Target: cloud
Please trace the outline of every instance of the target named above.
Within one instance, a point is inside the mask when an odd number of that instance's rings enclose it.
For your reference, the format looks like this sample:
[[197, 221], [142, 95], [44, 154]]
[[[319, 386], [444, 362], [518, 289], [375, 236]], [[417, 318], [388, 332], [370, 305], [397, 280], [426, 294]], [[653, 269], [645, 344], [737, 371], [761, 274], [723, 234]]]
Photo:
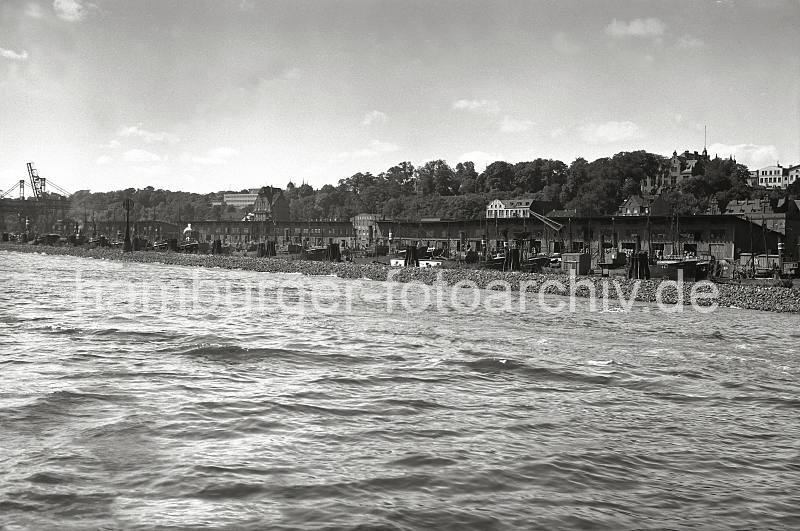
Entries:
[[497, 114], [500, 110], [498, 102], [495, 100], [471, 100], [461, 99], [453, 102], [453, 109], [486, 114]]
[[143, 175], [149, 177], [153, 177], [166, 176], [175, 177], [175, 173], [173, 169], [166, 165], [162, 164], [152, 164], [145, 166], [137, 166], [132, 169], [137, 174]]
[[28, 52], [24, 50], [20, 52], [16, 52], [12, 50], [3, 48], [0, 47], [0, 57], [2, 57], [11, 60], [22, 61], [27, 60], [28, 56]]
[[132, 126], [128, 127], [122, 127], [118, 132], [118, 136], [125, 137], [135, 137], [140, 138], [148, 143], [154, 143], [161, 142], [173, 144], [178, 142], [179, 138], [172, 134], [164, 132], [154, 132], [142, 129], [138, 126]]
[[457, 162], [465, 162], [470, 161], [474, 163], [477, 170], [483, 171], [488, 165], [496, 161], [504, 160], [503, 156], [499, 154], [480, 151], [470, 151], [459, 156]]
[[640, 138], [642, 133], [638, 125], [629, 121], [620, 122], [614, 121], [610, 121], [600, 124], [590, 124], [579, 128], [580, 135], [583, 140], [589, 143], [596, 144], [620, 142], [618, 141]]
[[143, 163], [144, 162], [158, 162], [162, 160], [160, 156], [154, 153], [145, 150], [139, 149], [133, 149], [126, 151], [123, 155], [123, 160], [127, 162]]
[[247, 76], [243, 81], [244, 85], [250, 88], [261, 90], [270, 88], [287, 81], [297, 79], [301, 76], [302, 72], [300, 68], [290, 66], [282, 61], [275, 61], [267, 64], [257, 72]]
[[580, 45], [563, 32], [559, 31], [553, 34], [551, 41], [553, 48], [559, 53], [563, 55], [574, 55], [580, 52], [582, 48]]
[[107, 155], [102, 155], [96, 159], [96, 164], [99, 165], [106, 165], [112, 162], [113, 161], [112, 157], [111, 157]]
[[529, 120], [520, 120], [514, 119], [507, 115], [505, 115], [501, 123], [500, 127], [500, 131], [506, 133], [514, 133], [523, 132], [529, 130], [535, 123]]
[[337, 154], [337, 158], [341, 159], [354, 158], [364, 158], [373, 157], [382, 154], [391, 153], [400, 150], [399, 146], [395, 144], [376, 140], [372, 140], [368, 148], [365, 148], [349, 152], [341, 152]]
[[566, 134], [566, 129], [562, 128], [557, 128], [553, 129], [549, 132], [549, 136], [554, 139], [562, 137]]
[[657, 37], [663, 35], [666, 27], [662, 21], [656, 18], [648, 18], [644, 19], [639, 18], [626, 22], [615, 19], [605, 28], [605, 33], [614, 38], [641, 37]]
[[388, 117], [385, 113], [377, 110], [374, 110], [366, 114], [362, 122], [362, 125], [369, 126], [375, 123], [382, 123], [386, 121]]
[[301, 73], [301, 69], [297, 67], [292, 67], [283, 72], [282, 79], [288, 80], [292, 79], [296, 79], [300, 77]]
[[26, 6], [25, 13], [28, 17], [39, 19], [43, 18], [44, 14], [41, 7], [39, 3], [33, 2], [29, 2]]
[[382, 142], [377, 140], [372, 140], [370, 144], [372, 149], [382, 153], [394, 152], [400, 149], [396, 144], [386, 142]]
[[81, 0], [54, 0], [53, 5], [55, 11], [58, 17], [69, 22], [76, 22], [84, 19], [87, 13], [87, 6], [91, 6], [90, 4], [86, 4]]
[[707, 147], [710, 156], [717, 155], [724, 158], [733, 155], [737, 162], [744, 164], [752, 169], [760, 168], [766, 166], [773, 165], [779, 160], [778, 149], [773, 145], [737, 144], [732, 144], [715, 143]]
[[194, 157], [191, 159], [194, 163], [206, 165], [223, 165], [240, 154], [238, 150], [228, 147], [219, 147], [210, 150], [200, 157]]
[[676, 43], [676, 47], [683, 49], [694, 49], [701, 48], [705, 46], [705, 42], [699, 38], [693, 37], [687, 34], [679, 38]]

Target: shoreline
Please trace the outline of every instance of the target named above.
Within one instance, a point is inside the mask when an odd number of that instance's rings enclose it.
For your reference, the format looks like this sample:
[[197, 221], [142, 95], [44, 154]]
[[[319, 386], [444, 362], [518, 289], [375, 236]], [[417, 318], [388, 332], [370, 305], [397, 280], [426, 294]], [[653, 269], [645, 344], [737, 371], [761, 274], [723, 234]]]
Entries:
[[[389, 280], [403, 283], [420, 282], [431, 286], [440, 280], [447, 286], [454, 286], [460, 283], [473, 283], [483, 289], [491, 289], [499, 283], [506, 283], [512, 291], [519, 291], [522, 283], [528, 291], [540, 292], [568, 297], [571, 293], [556, 284], [561, 283], [569, 285], [570, 276], [563, 274], [524, 273], [477, 269], [395, 268], [381, 264], [358, 264], [350, 262], [335, 262], [292, 260], [279, 257], [261, 258], [223, 255], [185, 254], [172, 252], [142, 251], [123, 253], [120, 249], [39, 246], [3, 242], [0, 246], [1, 251], [113, 260], [124, 262], [147, 263], [242, 270], [270, 273], [299, 273], [309, 276], [325, 276], [334, 275], [340, 278], [384, 281]], [[724, 284], [714, 284], [718, 290], [717, 305], [724, 307], [785, 313], [800, 313], [800, 289], [779, 287]], [[634, 301], [651, 303], [656, 302], [656, 294], [663, 280], [634, 280], [594, 276], [584, 276], [577, 279], [582, 287], [574, 291], [575, 295], [586, 298], [590, 296], [589, 286], [593, 286], [598, 297], [602, 297], [605, 288], [613, 296], [621, 287], [621, 295], [629, 300], [635, 291]], [[678, 300], [674, 281], [663, 287], [663, 301], [672, 304]], [[683, 282], [683, 305], [689, 305], [694, 282]]]

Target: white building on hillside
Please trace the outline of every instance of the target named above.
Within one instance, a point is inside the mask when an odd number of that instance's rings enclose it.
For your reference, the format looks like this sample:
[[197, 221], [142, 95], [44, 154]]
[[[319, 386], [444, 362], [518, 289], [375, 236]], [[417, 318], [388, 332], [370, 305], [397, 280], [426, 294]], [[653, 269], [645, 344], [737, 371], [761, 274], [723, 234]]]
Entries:
[[486, 218], [526, 218], [531, 217], [531, 207], [534, 202], [532, 199], [506, 199], [508, 200], [495, 199], [488, 204], [486, 208]]
[[758, 185], [767, 188], [786, 188], [789, 183], [789, 170], [778, 165], [764, 167], [758, 170]]
[[792, 184], [800, 179], [800, 163], [789, 168], [788, 169], [788, 182], [787, 186]]
[[249, 208], [253, 206], [258, 196], [259, 189], [249, 189], [249, 193], [229, 193], [223, 194], [223, 201], [225, 205], [232, 206], [238, 209], [245, 208]]

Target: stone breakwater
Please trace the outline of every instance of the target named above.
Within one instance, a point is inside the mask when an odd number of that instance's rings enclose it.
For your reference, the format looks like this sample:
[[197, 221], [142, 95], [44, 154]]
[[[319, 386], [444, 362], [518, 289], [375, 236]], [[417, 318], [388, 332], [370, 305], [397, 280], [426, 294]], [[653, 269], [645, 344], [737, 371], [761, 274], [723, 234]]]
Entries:
[[[195, 267], [212, 267], [275, 273], [301, 273], [305, 275], [334, 275], [343, 278], [404, 282], [418, 282], [431, 285], [441, 282], [448, 286], [475, 286], [485, 289], [506, 289], [569, 296], [573, 290], [577, 296], [583, 297], [608, 295], [616, 300], [635, 300], [643, 302], [658, 302], [658, 294], [662, 303], [675, 304], [679, 298], [675, 283], [661, 280], [634, 280], [594, 276], [578, 277], [572, 289], [568, 275], [507, 272], [491, 270], [423, 268], [391, 268], [382, 264], [356, 264], [348, 262], [334, 262], [291, 260], [279, 257], [257, 258], [242, 256], [188, 254], [149, 251], [124, 253], [117, 249], [36, 246], [15, 244], [0, 244], [0, 250], [53, 255], [62, 255], [142, 263], [156, 263]], [[718, 295], [711, 299], [701, 299], [698, 304], [707, 306], [715, 302], [721, 306], [767, 311], [800, 313], [800, 289], [747, 285], [715, 284]], [[691, 304], [692, 292], [709, 293], [713, 290], [709, 282], [697, 286], [691, 282], [683, 282], [681, 299], [684, 304]]]

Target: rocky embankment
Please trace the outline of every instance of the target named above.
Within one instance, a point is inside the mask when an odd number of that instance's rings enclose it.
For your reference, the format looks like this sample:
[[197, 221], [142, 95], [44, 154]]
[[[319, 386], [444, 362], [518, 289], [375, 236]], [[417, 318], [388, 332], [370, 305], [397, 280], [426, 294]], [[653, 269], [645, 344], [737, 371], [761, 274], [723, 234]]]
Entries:
[[[117, 249], [39, 246], [3, 243], [0, 250], [55, 255], [62, 255], [143, 263], [158, 263], [186, 266], [214, 267], [276, 273], [301, 273], [307, 275], [335, 275], [341, 278], [388, 280], [400, 282], [419, 282], [430, 285], [441, 282], [449, 286], [475, 287], [499, 290], [506, 289], [568, 296], [573, 291], [580, 297], [610, 297], [614, 302], [632, 299], [645, 302], [677, 303], [679, 298], [675, 283], [659, 280], [632, 280], [591, 276], [571, 280], [567, 275], [523, 273], [468, 269], [408, 268], [394, 269], [382, 264], [356, 264], [348, 262], [334, 262], [291, 260], [279, 257], [257, 258], [242, 256], [192, 254], [147, 251], [124, 253]], [[698, 283], [685, 282], [683, 286], [681, 301], [685, 304], [691, 304], [693, 289], [700, 305], [707, 306], [715, 302], [721, 306], [768, 311], [800, 313], [800, 289], [750, 285]], [[713, 296], [714, 287], [718, 293]]]

